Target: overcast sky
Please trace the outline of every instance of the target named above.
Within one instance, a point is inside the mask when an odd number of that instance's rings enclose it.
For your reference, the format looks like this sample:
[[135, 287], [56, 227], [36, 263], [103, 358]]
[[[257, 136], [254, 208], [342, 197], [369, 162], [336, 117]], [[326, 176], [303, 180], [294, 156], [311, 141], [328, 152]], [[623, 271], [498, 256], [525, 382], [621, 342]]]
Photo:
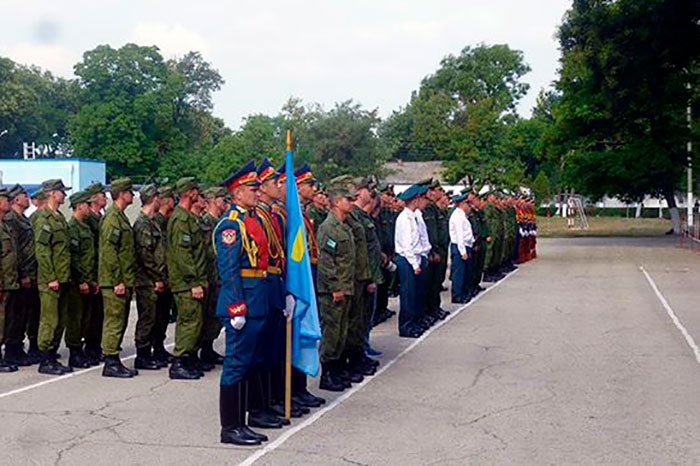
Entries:
[[524, 1], [520, 0], [350, 0], [242, 1], [172, 0], [168, 1], [32, 0], [0, 0], [0, 54], [21, 63], [38, 65], [64, 77], [72, 77], [72, 66], [79, 61], [83, 52], [101, 44], [119, 47], [128, 42], [158, 46], [166, 59], [196, 49], [219, 70], [226, 83], [216, 95], [214, 113], [236, 129], [244, 116], [257, 113], [276, 114], [290, 95], [308, 102], [318, 102], [328, 109], [336, 102], [353, 98], [369, 109], [377, 108], [383, 118], [405, 104], [424, 76], [436, 70], [441, 59], [448, 54], [457, 54], [466, 45], [505, 43], [524, 52], [525, 60], [533, 70], [523, 78], [532, 87], [519, 106], [520, 114], [528, 116], [540, 89], [551, 85], [556, 76], [559, 54], [554, 33], [571, 1], [559, 0]]

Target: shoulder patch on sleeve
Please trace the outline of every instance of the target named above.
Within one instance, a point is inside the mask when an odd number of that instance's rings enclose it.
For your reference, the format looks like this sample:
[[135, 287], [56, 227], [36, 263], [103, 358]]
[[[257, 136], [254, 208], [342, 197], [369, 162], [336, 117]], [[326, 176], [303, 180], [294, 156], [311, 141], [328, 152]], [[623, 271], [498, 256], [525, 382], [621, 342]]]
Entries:
[[230, 220], [234, 220], [238, 219], [239, 213], [237, 210], [232, 210], [229, 214], [228, 219]]
[[224, 244], [229, 245], [233, 244], [236, 240], [236, 235], [237, 237], [236, 231], [233, 229], [227, 229], [223, 231], [222, 231], [221, 235], [222, 241]]

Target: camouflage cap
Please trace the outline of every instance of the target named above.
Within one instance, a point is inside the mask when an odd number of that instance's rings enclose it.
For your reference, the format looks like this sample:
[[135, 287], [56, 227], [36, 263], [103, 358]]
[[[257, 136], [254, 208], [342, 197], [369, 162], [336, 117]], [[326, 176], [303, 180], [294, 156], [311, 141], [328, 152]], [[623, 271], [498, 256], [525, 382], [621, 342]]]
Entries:
[[84, 191], [92, 195], [105, 192], [105, 187], [101, 182], [97, 181], [92, 183], [86, 187]]
[[195, 189], [200, 189], [194, 177], [184, 177], [177, 180], [174, 187], [175, 190], [178, 194]]
[[33, 199], [41, 200], [45, 200], [46, 198], [46, 192], [40, 187], [32, 193], [30, 197]]
[[26, 194], [26, 190], [19, 184], [15, 184], [13, 187], [8, 190], [10, 200], [13, 200], [22, 194]]
[[430, 187], [431, 186], [433, 182], [433, 178], [427, 178], [415, 183], [415, 185], [422, 186]]
[[210, 199], [221, 197], [225, 197], [227, 194], [227, 192], [225, 188], [218, 186], [211, 186], [213, 187], [206, 188], [203, 192], [205, 198]]
[[60, 191], [64, 192], [71, 187], [66, 187], [61, 179], [49, 179], [42, 182], [40, 187], [43, 191], [47, 193], [53, 191]]
[[353, 177], [349, 175], [341, 175], [330, 180], [328, 186], [328, 192], [330, 196], [341, 196], [352, 199], [356, 199], [356, 195], [355, 191], [356, 187]]
[[85, 203], [89, 203], [90, 200], [93, 194], [86, 191], [78, 191], [70, 196], [69, 199], [70, 207], [74, 209], [78, 204]]
[[139, 193], [142, 203], [146, 203], [155, 197], [158, 193], [158, 188], [153, 184], [143, 184], [139, 190]]
[[131, 191], [133, 190], [133, 184], [131, 179], [127, 177], [123, 177], [112, 181], [110, 189], [113, 194], [122, 192]]
[[10, 195], [9, 194], [9, 190], [5, 187], [0, 187], [0, 197], [5, 197], [9, 199]]
[[433, 178], [429, 185], [429, 189], [441, 189], [442, 187], [440, 182], [437, 178]]
[[173, 197], [174, 193], [173, 187], [168, 185], [165, 185], [158, 188], [158, 193], [161, 198], [169, 198]]
[[353, 178], [352, 182], [358, 190], [366, 188], [371, 191], [377, 187], [377, 183], [373, 176], [368, 176], [364, 177], [360, 176], [362, 177], [357, 177]]

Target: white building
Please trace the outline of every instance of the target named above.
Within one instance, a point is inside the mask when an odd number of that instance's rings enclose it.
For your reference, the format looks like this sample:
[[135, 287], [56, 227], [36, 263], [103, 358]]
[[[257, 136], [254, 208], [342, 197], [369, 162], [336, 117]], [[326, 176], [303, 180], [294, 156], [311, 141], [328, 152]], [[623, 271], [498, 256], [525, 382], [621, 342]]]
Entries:
[[103, 161], [72, 158], [40, 159], [37, 159], [0, 159], [0, 185], [10, 187], [18, 183], [31, 193], [37, 189], [42, 182], [48, 179], [61, 179], [66, 187], [70, 187], [68, 194], [81, 190], [90, 184], [97, 181], [106, 184], [106, 165]]

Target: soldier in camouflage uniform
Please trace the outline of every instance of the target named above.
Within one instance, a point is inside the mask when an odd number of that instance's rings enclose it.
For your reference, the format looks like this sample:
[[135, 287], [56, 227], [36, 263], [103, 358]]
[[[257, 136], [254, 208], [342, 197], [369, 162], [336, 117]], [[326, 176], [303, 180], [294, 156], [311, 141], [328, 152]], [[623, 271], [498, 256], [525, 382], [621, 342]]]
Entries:
[[68, 292], [71, 277], [70, 264], [69, 235], [67, 222], [58, 209], [65, 200], [65, 187], [61, 180], [53, 179], [43, 182], [41, 186], [47, 197], [46, 205], [36, 213], [34, 221], [35, 251], [38, 264], [38, 281], [41, 303], [41, 311], [38, 336], [38, 344], [42, 359], [39, 366], [39, 373], [54, 375], [61, 375], [68, 372], [72, 372], [72, 368], [60, 364], [57, 360], [57, 350], [64, 330], [67, 325], [72, 327], [73, 322], [69, 323], [69, 313]]
[[141, 211], [133, 226], [137, 268], [136, 293], [136, 300], [138, 316], [135, 333], [135, 344], [137, 353], [135, 364], [136, 369], [156, 370], [167, 366], [167, 361], [153, 359], [152, 351], [152, 338], [157, 316], [157, 307], [158, 295], [165, 291], [165, 259], [164, 234], [155, 218], [155, 214], [159, 208], [158, 188], [152, 184], [144, 184], [139, 191], [142, 206]]
[[85, 220], [90, 214], [89, 201], [92, 194], [82, 191], [72, 194], [69, 199], [73, 214], [68, 223], [70, 236], [71, 272], [71, 282], [68, 292], [68, 298], [70, 311], [75, 317], [72, 325], [66, 328], [66, 341], [70, 351], [69, 366], [76, 368], [84, 368], [99, 364], [99, 359], [86, 357], [83, 348], [84, 329], [82, 325], [84, 321], [84, 313], [89, 311], [93, 291], [97, 285], [97, 254], [93, 234]]
[[[29, 348], [28, 355], [40, 363], [41, 357], [38, 347], [38, 334], [41, 306], [37, 279], [36, 277], [30, 290], [32, 295], [32, 306], [28, 308], [26, 331], [27, 337], [29, 341]], [[32, 205], [37, 208], [29, 217], [30, 224], [32, 228], [32, 234], [35, 234], [34, 224], [39, 210], [46, 204], [46, 193], [39, 187], [31, 196], [30, 200]], [[37, 266], [36, 264], [38, 274], [38, 263]], [[34, 259], [36, 262], [36, 255]]]
[[329, 194], [331, 209], [326, 219], [319, 228], [318, 238], [320, 247], [319, 256], [318, 291], [318, 307], [323, 330], [320, 349], [320, 360], [323, 368], [319, 388], [331, 391], [342, 391], [351, 386], [344, 376], [343, 360], [348, 329], [348, 323], [355, 290], [356, 263], [356, 247], [352, 230], [346, 221], [356, 196], [347, 188], [347, 180], [340, 176], [329, 183]]
[[[104, 317], [104, 303], [99, 284], [97, 282], [91, 292], [89, 305], [84, 309], [83, 316], [83, 329], [85, 341], [85, 355], [92, 360], [101, 360], [102, 356], [101, 345], [103, 321]], [[95, 250], [97, 255], [99, 251], [100, 224], [103, 210], [106, 206], [107, 202], [104, 185], [99, 182], [95, 182], [85, 187], [85, 192], [91, 194], [89, 205], [89, 215], [85, 218], [85, 222], [89, 227], [93, 236]]]
[[216, 314], [216, 307], [220, 284], [213, 242], [213, 232], [223, 212], [227, 209], [226, 196], [226, 190], [222, 187], [211, 187], [204, 191], [206, 206], [205, 210], [200, 219], [200, 225], [204, 234], [203, 239], [205, 243], [207, 279], [207, 287], [205, 295], [204, 313], [199, 346], [200, 350], [200, 360], [206, 364], [218, 365], [223, 364], [223, 357], [213, 350], [213, 343], [221, 334], [222, 325]]
[[130, 378], [138, 374], [138, 370], [125, 367], [121, 362], [119, 354], [128, 321], [133, 288], [136, 284], [136, 259], [133, 230], [124, 210], [133, 202], [133, 186], [130, 178], [120, 178], [112, 182], [111, 189], [113, 203], [106, 211], [100, 226], [98, 266], [98, 276], [104, 303], [104, 316], [102, 338], [102, 351], [104, 355], [105, 364], [102, 375], [108, 377]]
[[487, 202], [484, 211], [491, 241], [489, 243], [485, 260], [485, 266], [486, 270], [483, 280], [487, 282], [493, 282], [498, 280], [503, 277], [498, 270], [501, 255], [503, 239], [503, 224], [497, 199], [493, 193], [487, 194]]
[[472, 261], [472, 265], [470, 269], [470, 288], [472, 297], [476, 296], [483, 289], [480, 285], [483, 275], [486, 252], [490, 240], [488, 227], [486, 223], [483, 210], [484, 204], [482, 200], [473, 192], [469, 196], [471, 211], [468, 218], [472, 227], [472, 231], [474, 236], [474, 241]]
[[[167, 260], [164, 273], [165, 279], [165, 290], [157, 295], [156, 317], [156, 321], [154, 325], [151, 340], [153, 348], [153, 358], [160, 363], [168, 363], [172, 361], [173, 356], [165, 349], [164, 345], [168, 324], [175, 321], [175, 313], [173, 297], [168, 278], [167, 265]], [[168, 221], [174, 209], [174, 195], [172, 187], [168, 186], [160, 186], [158, 191], [160, 206], [159, 210], [155, 213], [154, 218], [160, 227], [162, 234], [163, 246], [167, 252], [167, 227]]]
[[444, 319], [449, 314], [441, 308], [441, 299], [440, 295], [446, 271], [449, 242], [449, 235], [447, 227], [447, 216], [436, 203], [442, 196], [442, 189], [438, 180], [430, 180], [429, 189], [426, 195], [428, 202], [422, 212], [423, 218], [427, 228], [430, 244], [432, 248], [428, 256], [428, 265], [426, 271], [426, 310], [430, 325], [439, 319]]
[[318, 184], [312, 201], [307, 210], [308, 215], [313, 225], [314, 233], [317, 233], [319, 227], [323, 222], [328, 214], [328, 211], [326, 205], [327, 200], [326, 197], [324, 185]]
[[190, 212], [192, 206], [200, 200], [199, 188], [193, 177], [185, 177], [177, 181], [175, 189], [179, 196], [179, 202], [168, 222], [166, 260], [171, 288], [178, 311], [175, 336], [174, 361], [170, 368], [170, 378], [188, 380], [198, 379], [204, 375], [196, 354], [197, 345], [202, 326], [204, 290], [207, 282], [207, 273], [205, 269], [205, 245], [202, 240], [201, 230], [195, 215]]
[[19, 267], [17, 246], [13, 232], [4, 220], [5, 215], [10, 211], [10, 203], [8, 190], [4, 188], [0, 188], [0, 304], [0, 373], [6, 373], [18, 371], [17, 365], [5, 361], [1, 350], [6, 341], [6, 334], [5, 334], [7, 315], [9, 309], [8, 302], [12, 299], [19, 289], [18, 268]]
[[40, 306], [38, 292], [36, 285], [37, 264], [35, 256], [33, 231], [29, 219], [24, 215], [24, 211], [29, 207], [29, 199], [25, 190], [20, 185], [16, 185], [9, 191], [10, 209], [5, 215], [4, 222], [13, 234], [17, 247], [20, 289], [12, 297], [8, 303], [8, 312], [6, 326], [6, 345], [5, 362], [19, 366], [26, 366], [38, 363], [40, 361], [36, 339], [30, 341], [30, 354], [25, 353], [23, 345], [24, 336], [29, 316], [35, 314], [34, 320], [38, 320]]

